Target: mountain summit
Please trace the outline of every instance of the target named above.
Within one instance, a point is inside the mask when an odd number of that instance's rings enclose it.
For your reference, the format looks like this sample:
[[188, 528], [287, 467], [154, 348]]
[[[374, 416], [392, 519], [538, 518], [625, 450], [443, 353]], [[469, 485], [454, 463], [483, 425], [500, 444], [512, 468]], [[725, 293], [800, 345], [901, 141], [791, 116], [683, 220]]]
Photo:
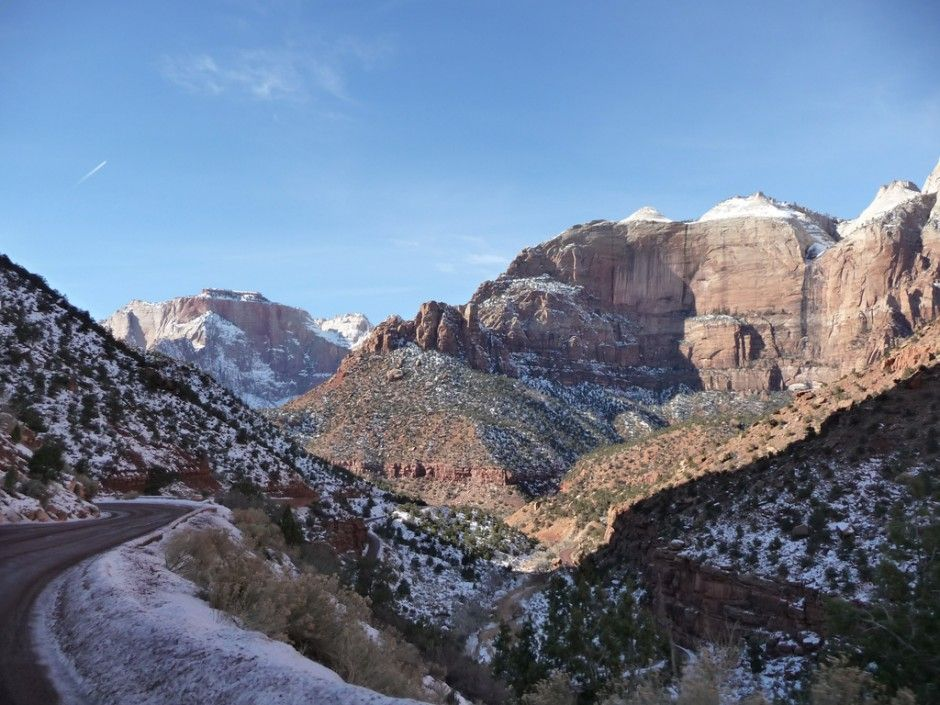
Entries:
[[330, 376], [353, 345], [371, 330], [371, 325], [362, 314], [350, 314], [332, 319], [314, 319], [307, 311], [273, 302], [257, 292], [208, 288], [193, 296], [180, 297], [157, 303], [135, 300], [124, 306], [102, 322], [117, 339], [142, 350], [154, 350], [201, 368], [253, 407], [273, 406], [309, 390]]
[[516, 484], [535, 494], [552, 485], [574, 457], [616, 437], [627, 439], [642, 424], [662, 425], [680, 417], [672, 401], [685, 394], [772, 395], [826, 384], [879, 358], [892, 344], [940, 314], [935, 282], [940, 281], [940, 239], [937, 196], [900, 180], [885, 186], [859, 218], [846, 222], [758, 193], [720, 202], [696, 221], [668, 222], [652, 209], [642, 209], [623, 222], [597, 220], [570, 228], [554, 238], [520, 252], [502, 276], [482, 284], [466, 305], [426, 302], [411, 321], [394, 316], [378, 326], [328, 383], [293, 401], [286, 411], [313, 451], [347, 467], [396, 477]]

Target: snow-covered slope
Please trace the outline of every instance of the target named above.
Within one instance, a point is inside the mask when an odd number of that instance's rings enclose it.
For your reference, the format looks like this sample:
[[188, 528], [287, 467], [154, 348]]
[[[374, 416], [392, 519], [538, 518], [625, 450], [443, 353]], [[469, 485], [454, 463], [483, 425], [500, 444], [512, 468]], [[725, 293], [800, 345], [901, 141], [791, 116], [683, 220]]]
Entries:
[[55, 442], [63, 447], [63, 459], [67, 467], [98, 479], [116, 489], [141, 489], [145, 484], [181, 478], [195, 488], [209, 491], [225, 483], [246, 480], [278, 492], [308, 484], [320, 488], [337, 483], [335, 475], [204, 373], [158, 354], [144, 354], [117, 342], [84, 312], [73, 308], [63, 296], [49, 288], [42, 279], [0, 256], [0, 409], [8, 412], [19, 425], [38, 434], [38, 444]]
[[832, 231], [832, 220], [827, 217], [791, 203], [784, 202], [771, 198], [759, 191], [747, 197], [737, 196], [720, 202], [701, 216], [696, 223], [742, 218], [777, 219], [786, 220], [799, 225], [810, 241], [805, 248], [805, 254], [808, 260], [817, 257], [834, 244], [836, 240]]
[[[873, 201], [854, 219], [843, 222], [839, 227], [839, 233], [845, 238], [865, 224], [887, 215], [905, 203], [922, 195], [921, 191], [913, 182], [896, 180], [880, 187]], [[928, 177], [928, 183], [924, 185], [929, 185], [931, 177]]]
[[331, 319], [313, 319], [306, 311], [272, 302], [259, 293], [218, 289], [205, 289], [197, 295], [155, 303], [134, 300], [102, 322], [116, 338], [141, 350], [155, 350], [203, 369], [250, 405], [257, 407], [274, 406], [307, 391], [332, 375], [352, 344], [357, 344], [372, 327], [362, 314], [349, 314]]
[[355, 350], [362, 343], [374, 327], [365, 315], [360, 313], [348, 313], [330, 318], [318, 318], [314, 320], [324, 332], [334, 334], [336, 341], [340, 344]]
[[926, 194], [940, 193], [940, 159], [934, 169], [925, 181], [921, 191]]

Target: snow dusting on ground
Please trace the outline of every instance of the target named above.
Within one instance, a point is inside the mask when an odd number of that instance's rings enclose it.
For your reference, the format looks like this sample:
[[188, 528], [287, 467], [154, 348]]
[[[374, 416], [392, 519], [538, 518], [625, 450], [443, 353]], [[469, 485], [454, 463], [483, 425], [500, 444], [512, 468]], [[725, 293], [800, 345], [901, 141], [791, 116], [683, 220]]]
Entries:
[[36, 642], [47, 646], [44, 656], [58, 683], [67, 689], [66, 705], [82, 702], [146, 705], [170, 704], [267, 705], [302, 702], [347, 705], [391, 705], [417, 702], [388, 697], [343, 681], [335, 672], [302, 656], [289, 645], [241, 628], [232, 618], [211, 608], [197, 596], [195, 586], [165, 568], [163, 546], [168, 537], [181, 530], [212, 528], [232, 529], [225, 508], [204, 509], [175, 523], [171, 529], [123, 545], [69, 571], [44, 592], [37, 607]]

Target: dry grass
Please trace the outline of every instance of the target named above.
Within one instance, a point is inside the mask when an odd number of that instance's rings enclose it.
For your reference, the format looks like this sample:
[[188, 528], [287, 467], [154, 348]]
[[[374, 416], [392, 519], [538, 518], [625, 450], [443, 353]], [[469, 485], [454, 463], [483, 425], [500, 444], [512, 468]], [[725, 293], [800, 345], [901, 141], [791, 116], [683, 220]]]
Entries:
[[428, 694], [421, 686], [422, 676], [428, 672], [415, 649], [389, 630], [370, 626], [370, 606], [365, 599], [341, 586], [335, 577], [308, 572], [293, 574], [259, 556], [267, 540], [278, 541], [265, 525], [271, 524], [248, 511], [240, 525], [246, 543], [237, 541], [224, 531], [214, 529], [179, 533], [169, 540], [165, 550], [167, 567], [196, 584], [209, 604], [238, 618], [245, 626], [291, 644], [300, 652], [338, 672], [347, 681], [391, 696], [427, 699]]

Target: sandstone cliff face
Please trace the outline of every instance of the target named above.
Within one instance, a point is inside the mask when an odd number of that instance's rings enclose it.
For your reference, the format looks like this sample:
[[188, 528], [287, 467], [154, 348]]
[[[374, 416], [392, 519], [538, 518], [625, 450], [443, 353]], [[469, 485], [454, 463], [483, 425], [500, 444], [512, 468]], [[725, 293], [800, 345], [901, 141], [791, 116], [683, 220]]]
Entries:
[[[394, 316], [379, 326], [329, 383], [292, 403], [292, 414], [307, 415], [308, 447], [340, 463], [392, 475], [459, 478], [499, 477], [493, 469], [506, 468], [509, 483], [526, 476], [527, 490], [554, 486], [573, 458], [606, 443], [612, 426], [623, 440], [635, 440], [640, 426], [649, 431], [678, 420], [662, 415], [655, 405], [685, 389], [742, 396], [808, 389], [865, 367], [917, 327], [937, 317], [940, 276], [940, 210], [933, 175], [922, 191], [909, 181], [886, 184], [858, 218], [843, 222], [758, 193], [721, 202], [694, 222], [673, 222], [654, 209], [641, 209], [623, 221], [595, 221], [570, 228], [553, 239], [521, 252], [501, 277], [481, 285], [468, 303], [458, 306], [428, 301], [411, 321]], [[439, 354], [484, 376], [457, 380], [459, 389], [397, 376], [390, 359], [404, 350], [411, 356]], [[562, 437], [543, 423], [551, 402], [565, 399], [566, 390], [590, 390], [590, 400], [576, 412], [599, 432]], [[480, 429], [499, 427], [499, 414], [490, 414], [503, 393], [526, 399], [526, 409], [514, 408], [514, 449], [525, 461], [514, 463], [507, 453], [492, 452], [505, 433]], [[425, 422], [400, 427], [393, 413], [404, 405], [417, 410], [439, 407], [447, 408], [431, 435]], [[392, 403], [353, 391], [393, 383], [400, 390]], [[494, 377], [521, 380], [521, 389], [478, 382]], [[624, 396], [656, 403], [639, 408], [610, 402]], [[551, 463], [529, 463], [551, 446]], [[470, 444], [463, 429], [476, 428]], [[448, 471], [421, 471], [441, 465]]]
[[114, 313], [103, 323], [116, 338], [143, 350], [155, 350], [203, 369], [252, 406], [271, 406], [307, 391], [330, 376], [348, 352], [349, 341], [358, 342], [369, 323], [361, 314], [316, 322], [306, 311], [270, 302], [258, 293], [207, 289], [195, 296], [182, 297], [159, 303], [134, 301]]
[[658, 220], [598, 221], [572, 228], [546, 243], [524, 250], [498, 280], [484, 283], [466, 306], [426, 303], [412, 322], [391, 318], [364, 344], [367, 349], [384, 352], [409, 342], [462, 358], [477, 369], [514, 376], [537, 375], [567, 384], [589, 381], [607, 385], [664, 388], [683, 383], [708, 389], [762, 391], [833, 379], [848, 369], [869, 363], [894, 341], [938, 313], [934, 282], [940, 274], [940, 244], [935, 193], [922, 193], [912, 185], [896, 203], [880, 193], [873, 207], [888, 199], [890, 209], [837, 226], [835, 220], [758, 195], [723, 202], [696, 222], [680, 223]]

